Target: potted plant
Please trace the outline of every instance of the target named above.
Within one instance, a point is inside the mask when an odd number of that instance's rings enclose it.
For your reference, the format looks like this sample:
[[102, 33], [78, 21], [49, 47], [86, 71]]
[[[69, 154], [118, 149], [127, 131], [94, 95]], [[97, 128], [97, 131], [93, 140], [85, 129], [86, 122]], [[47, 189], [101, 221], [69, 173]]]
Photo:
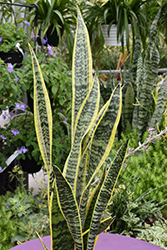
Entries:
[[14, 24], [10, 23], [7, 23], [1, 22], [0, 27], [0, 57], [5, 63], [9, 63], [13, 64], [17, 63], [17, 67], [19, 67], [23, 59], [23, 56], [25, 51], [27, 47], [27, 42], [28, 38], [27, 37], [24, 33], [24, 31], [22, 27], [17, 28]]
[[[120, 45], [121, 41], [122, 46], [126, 44], [129, 49], [129, 34], [130, 26], [132, 29], [133, 40], [137, 33], [137, 26], [142, 30], [147, 28], [147, 21], [142, 7], [145, 2], [146, 1], [138, 0], [127, 1], [123, 0], [109, 0], [104, 2], [96, 1], [92, 4], [90, 1], [86, 2], [86, 12], [85, 16], [88, 23], [88, 27], [91, 34], [98, 27], [102, 27], [102, 33], [104, 28], [106, 36], [107, 39], [111, 38], [115, 39], [111, 45]], [[115, 29], [115, 36], [111, 31]], [[109, 45], [109, 41], [106, 41], [106, 45]], [[126, 38], [124, 37], [126, 33]]]
[[[71, 31], [71, 25], [75, 25], [76, 13], [76, 2], [72, 0], [50, 0], [52, 1], [46, 0], [38, 0], [36, 4], [37, 4], [38, 8], [38, 26], [35, 34], [41, 36], [37, 39], [40, 45], [42, 45], [46, 42], [43, 43], [43, 38], [44, 38], [48, 39], [46, 40], [48, 44], [54, 46], [58, 46], [60, 40], [64, 32], [65, 31], [67, 35], [67, 39], [69, 44], [72, 45], [73, 37]], [[32, 9], [29, 15], [30, 24], [33, 26], [36, 13], [36, 10]]]

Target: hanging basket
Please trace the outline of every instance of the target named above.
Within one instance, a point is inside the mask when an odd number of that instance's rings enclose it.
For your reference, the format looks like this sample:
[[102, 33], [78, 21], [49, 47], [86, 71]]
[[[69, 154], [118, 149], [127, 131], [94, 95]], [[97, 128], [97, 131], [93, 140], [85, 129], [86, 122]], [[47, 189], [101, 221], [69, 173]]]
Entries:
[[[108, 29], [109, 25], [101, 25], [101, 28], [105, 42], [105, 45], [108, 46], [122, 46], [121, 42], [119, 41], [117, 41], [117, 26], [115, 25], [111, 25], [110, 31], [109, 33], [109, 37], [108, 34]], [[124, 33], [124, 45], [126, 45], [126, 30]], [[129, 31], [131, 26], [132, 25], [129, 25]]]
[[[46, 33], [46, 36], [48, 40], [46, 44], [45, 45], [49, 44], [50, 45], [56, 47], [58, 46], [59, 42], [59, 38], [56, 28], [53, 30], [53, 24], [51, 24]], [[37, 39], [38, 45], [42, 46], [41, 36], [41, 32], [39, 32], [39, 37]], [[61, 37], [62, 37], [64, 32], [64, 28], [63, 24], [60, 24], [61, 29], [60, 27]]]

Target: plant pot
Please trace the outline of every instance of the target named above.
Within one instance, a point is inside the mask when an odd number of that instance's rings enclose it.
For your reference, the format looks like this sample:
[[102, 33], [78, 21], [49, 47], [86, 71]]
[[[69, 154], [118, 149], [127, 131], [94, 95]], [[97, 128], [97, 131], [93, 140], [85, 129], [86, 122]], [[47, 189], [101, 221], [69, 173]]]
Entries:
[[[96, 250], [103, 250], [101, 249], [110, 250], [165, 250], [162, 248], [147, 242], [137, 239], [126, 236], [114, 234], [104, 233], [103, 233], [99, 235], [95, 248], [93, 249]], [[15, 247], [11, 248], [11, 250], [30, 250], [28, 249], [42, 250], [44, 249], [39, 239], [35, 239], [35, 240], [30, 241], [22, 244]], [[50, 247], [50, 236], [46, 236], [42, 238], [42, 239], [48, 249], [52, 249]]]
[[[108, 29], [109, 25], [101, 25], [101, 28], [105, 42], [105, 45], [108, 46], [122, 46], [120, 41], [117, 41], [117, 26], [115, 25], [111, 25], [110, 31], [109, 33], [109, 37], [108, 34]], [[124, 45], [126, 45], [126, 30], [124, 33]], [[129, 31], [131, 26], [132, 25], [129, 25]]]
[[[53, 24], [51, 24], [46, 33], [46, 36], [48, 40], [46, 44], [45, 45], [49, 44], [49, 45], [57, 47], [55, 46], [58, 46], [59, 42], [59, 36], [58, 36], [56, 28], [53, 31]], [[39, 33], [39, 37], [37, 39], [38, 45], [42, 46], [40, 31]], [[62, 23], [58, 24], [61, 26], [61, 38], [64, 32], [64, 27]]]
[[18, 65], [14, 66], [18, 68], [22, 66], [21, 65], [23, 59], [23, 55], [22, 53], [18, 51], [10, 50], [11, 51], [7, 52], [0, 51], [0, 58], [6, 63], [16, 64]]
[[23, 171], [29, 174], [36, 173], [40, 171], [42, 167], [41, 165], [37, 165], [37, 163], [34, 158], [30, 159], [26, 156], [25, 160], [21, 159], [20, 160], [20, 164], [22, 168]]

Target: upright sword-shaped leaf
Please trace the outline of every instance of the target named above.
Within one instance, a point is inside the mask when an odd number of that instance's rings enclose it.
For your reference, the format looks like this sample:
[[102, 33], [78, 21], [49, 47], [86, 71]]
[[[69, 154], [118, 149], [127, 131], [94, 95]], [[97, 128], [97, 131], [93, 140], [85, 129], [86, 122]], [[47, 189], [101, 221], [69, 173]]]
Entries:
[[90, 47], [89, 37], [88, 32], [83, 19], [79, 10], [78, 8], [78, 15], [76, 32], [73, 51], [72, 75], [72, 90], [73, 94], [72, 103], [72, 117], [71, 132], [72, 144], [74, 139], [75, 124], [77, 115], [79, 110], [89, 91], [89, 87], [93, 84], [92, 77], [92, 59]]
[[33, 67], [34, 89], [34, 116], [36, 133], [39, 146], [44, 163], [48, 173], [49, 174], [52, 163], [52, 113], [49, 96], [45, 85], [40, 67], [38, 61], [34, 52], [31, 46], [29, 44], [29, 48], [31, 55]]

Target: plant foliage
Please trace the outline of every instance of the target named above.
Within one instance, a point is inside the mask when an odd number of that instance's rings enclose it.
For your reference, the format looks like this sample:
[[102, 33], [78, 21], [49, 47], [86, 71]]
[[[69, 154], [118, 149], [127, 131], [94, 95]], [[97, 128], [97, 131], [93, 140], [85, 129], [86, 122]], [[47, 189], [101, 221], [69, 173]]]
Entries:
[[[110, 216], [105, 223], [102, 217], [110, 199], [124, 160], [127, 151], [128, 141], [123, 144], [109, 168], [108, 174], [104, 168], [102, 180], [99, 184], [99, 189], [89, 197], [90, 187], [97, 173], [102, 166], [111, 149], [120, 117], [121, 109], [122, 88], [118, 85], [114, 90], [106, 104], [99, 110], [100, 93], [98, 80], [96, 76], [92, 80], [92, 64], [88, 32], [78, 8], [78, 16], [73, 55], [72, 80], [72, 88], [73, 92], [72, 103], [71, 150], [67, 159], [62, 173], [56, 166], [52, 166], [52, 120], [50, 103], [40, 67], [32, 48], [30, 47], [33, 65], [34, 79], [34, 114], [36, 131], [39, 145], [44, 162], [47, 169], [49, 178], [48, 193], [49, 208], [51, 223], [51, 249], [67, 249], [72, 248], [93, 250], [96, 236], [112, 222], [112, 218]], [[90, 205], [93, 198], [93, 207]]]

